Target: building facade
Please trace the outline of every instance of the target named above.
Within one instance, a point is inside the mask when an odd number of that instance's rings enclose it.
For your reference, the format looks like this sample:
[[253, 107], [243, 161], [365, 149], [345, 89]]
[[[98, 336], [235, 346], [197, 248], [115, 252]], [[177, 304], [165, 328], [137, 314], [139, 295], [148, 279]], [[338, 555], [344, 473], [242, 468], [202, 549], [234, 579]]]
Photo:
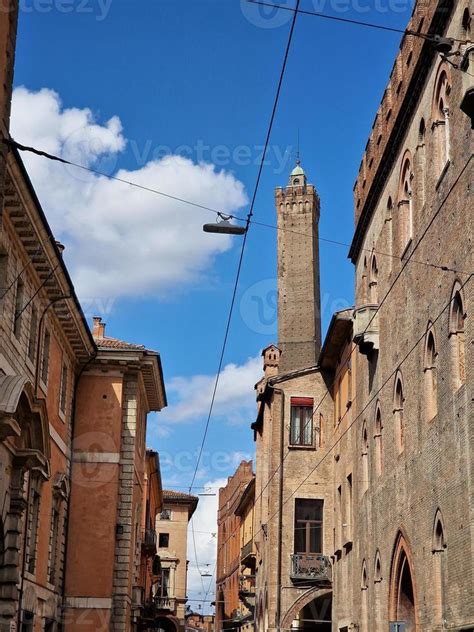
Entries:
[[[218, 515], [217, 519], [218, 527], [217, 559], [216, 574], [216, 630], [232, 629], [236, 627], [240, 627], [244, 614], [239, 593], [241, 586], [241, 567], [242, 535], [241, 531], [242, 521], [241, 516], [238, 510], [245, 491], [250, 483], [254, 480], [253, 465], [251, 461], [242, 461], [234, 474], [229, 478], [225, 487], [219, 490]], [[249, 526], [249, 520], [247, 520], [247, 530]]]
[[240, 520], [240, 548], [239, 606], [240, 614], [239, 628], [244, 632], [252, 632], [254, 629], [255, 607], [255, 588], [256, 556], [254, 536], [255, 520], [255, 477], [253, 477], [246, 486], [243, 492], [239, 503], [235, 511]]
[[[356, 545], [352, 567], [341, 573], [341, 581], [352, 584], [351, 611], [338, 629], [351, 629], [349, 621], [363, 631], [393, 629], [425, 631], [474, 630], [473, 573], [473, 401], [474, 340], [473, 309], [473, 135], [468, 105], [474, 86], [472, 17], [474, 4], [460, 0], [448, 3], [433, 1], [416, 4], [408, 29], [446, 37], [444, 59], [430, 41], [408, 35], [404, 37], [364, 155], [355, 187], [356, 229], [350, 253], [356, 272], [356, 305], [354, 315], [354, 338], [359, 348], [354, 357], [357, 368], [356, 402], [359, 416], [355, 430], [355, 469], [353, 538]], [[347, 596], [335, 589], [340, 612], [347, 608]]]
[[160, 569], [153, 579], [152, 596], [152, 602], [148, 604], [155, 627], [170, 632], [179, 632], [184, 631], [187, 599], [187, 536], [189, 523], [197, 507], [198, 497], [186, 493], [170, 490], [163, 490], [163, 508], [156, 520], [157, 546], [160, 563]]
[[[263, 351], [264, 378], [256, 385], [258, 413], [253, 427], [256, 445], [255, 524], [256, 574], [256, 601], [255, 624], [257, 630], [278, 630], [292, 627], [331, 630], [332, 594], [332, 570], [330, 558], [333, 551], [333, 465], [327, 454], [333, 428], [333, 407], [331, 394], [327, 395], [326, 379], [318, 364], [321, 344], [318, 231], [320, 203], [315, 187], [307, 182], [306, 174], [298, 162], [285, 188], [277, 188], [275, 198], [278, 223], [278, 300], [279, 346], [271, 345]], [[321, 467], [314, 473], [313, 469], [316, 462], [321, 462]]]
[[[97, 353], [84, 369], [78, 386], [73, 438], [71, 487], [65, 592], [65, 629], [71, 631], [80, 629], [125, 631], [136, 629], [141, 608], [146, 605], [138, 601], [143, 594], [140, 583], [142, 546], [154, 556], [153, 538], [146, 528], [142, 532], [143, 514], [143, 497], [147, 463], [146, 446], [147, 412], [160, 410], [167, 404], [159, 354], [144, 347], [106, 336], [105, 325], [100, 318], [94, 318], [93, 334]], [[153, 516], [148, 515], [148, 524], [152, 523]]]
[[76, 382], [82, 369], [95, 353], [95, 345], [86, 323], [62, 258], [62, 246], [55, 241], [18, 153], [12, 149], [7, 156], [0, 239], [0, 404], [1, 408], [0, 457], [1, 466], [0, 485], [0, 546], [1, 556], [0, 579], [0, 630], [55, 630], [60, 620], [64, 585], [66, 528], [70, 496], [71, 446]]

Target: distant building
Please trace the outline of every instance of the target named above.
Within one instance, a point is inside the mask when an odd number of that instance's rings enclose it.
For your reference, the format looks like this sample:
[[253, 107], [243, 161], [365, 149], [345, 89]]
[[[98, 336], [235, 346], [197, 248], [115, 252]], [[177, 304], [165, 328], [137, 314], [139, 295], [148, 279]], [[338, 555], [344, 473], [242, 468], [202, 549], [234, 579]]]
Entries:
[[241, 538], [241, 516], [236, 512], [241, 504], [242, 497], [249, 484], [254, 480], [252, 461], [242, 461], [234, 474], [228, 478], [227, 485], [219, 490], [218, 517], [218, 531], [216, 581], [216, 631], [239, 628], [243, 619], [245, 619], [248, 612], [247, 608], [243, 611], [239, 593], [242, 585], [241, 578], [241, 551], [242, 547]]
[[159, 628], [167, 632], [180, 632], [185, 630], [185, 620], [187, 596], [187, 539], [188, 525], [197, 507], [198, 497], [186, 493], [164, 489], [163, 496], [163, 509], [156, 519], [157, 549], [160, 561], [160, 569], [153, 579], [152, 600], [149, 604], [148, 615], [154, 621], [152, 628]]
[[255, 588], [256, 556], [254, 536], [255, 515], [254, 511], [255, 507], [255, 476], [248, 483], [242, 493], [240, 501], [235, 511], [240, 520], [240, 566], [239, 589], [239, 606], [240, 614], [239, 629], [245, 632], [253, 632], [254, 628], [255, 606]]
[[214, 615], [204, 615], [197, 613], [192, 612], [186, 615], [186, 632], [214, 632]]

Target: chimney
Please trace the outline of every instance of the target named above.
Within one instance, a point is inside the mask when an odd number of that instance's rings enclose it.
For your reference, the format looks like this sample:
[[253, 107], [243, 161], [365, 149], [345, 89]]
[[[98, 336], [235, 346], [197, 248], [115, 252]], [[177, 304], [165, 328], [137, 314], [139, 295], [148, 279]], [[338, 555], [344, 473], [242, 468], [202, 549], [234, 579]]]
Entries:
[[93, 328], [92, 333], [94, 338], [104, 338], [105, 336], [105, 328], [106, 324], [102, 322], [102, 318], [100, 317], [93, 317]]
[[65, 246], [60, 241], [56, 240], [55, 239], [55, 243], [58, 249], [61, 256], [62, 256], [65, 249]]
[[264, 374], [265, 378], [273, 377], [278, 375], [279, 370], [279, 365], [281, 352], [279, 348], [274, 345], [270, 345], [262, 351], [262, 355], [264, 359], [263, 364]]

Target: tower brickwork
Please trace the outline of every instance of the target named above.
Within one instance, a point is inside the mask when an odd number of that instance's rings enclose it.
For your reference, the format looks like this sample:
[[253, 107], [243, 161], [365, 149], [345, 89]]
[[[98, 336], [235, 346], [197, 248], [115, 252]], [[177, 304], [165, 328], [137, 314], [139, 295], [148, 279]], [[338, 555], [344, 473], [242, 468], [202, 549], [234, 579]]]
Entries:
[[318, 228], [320, 212], [320, 201], [315, 187], [307, 182], [306, 176], [298, 161], [297, 165], [291, 174], [288, 186], [277, 188], [275, 194], [278, 228], [277, 264], [278, 276], [278, 332], [279, 346], [282, 352], [279, 372], [283, 373], [316, 365], [321, 345], [320, 293]]

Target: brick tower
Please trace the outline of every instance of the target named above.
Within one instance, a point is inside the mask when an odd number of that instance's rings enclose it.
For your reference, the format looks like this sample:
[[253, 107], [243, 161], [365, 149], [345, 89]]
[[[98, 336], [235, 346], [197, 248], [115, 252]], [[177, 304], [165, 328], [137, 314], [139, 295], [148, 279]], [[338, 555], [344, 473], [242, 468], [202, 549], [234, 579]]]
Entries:
[[321, 345], [320, 296], [318, 227], [320, 212], [320, 204], [319, 197], [314, 186], [309, 183], [298, 159], [297, 164], [291, 173], [288, 185], [284, 188], [276, 187], [275, 198], [278, 226], [278, 247], [277, 258], [278, 280], [278, 332], [279, 346], [282, 352], [280, 363], [279, 372], [283, 373], [316, 365]]

